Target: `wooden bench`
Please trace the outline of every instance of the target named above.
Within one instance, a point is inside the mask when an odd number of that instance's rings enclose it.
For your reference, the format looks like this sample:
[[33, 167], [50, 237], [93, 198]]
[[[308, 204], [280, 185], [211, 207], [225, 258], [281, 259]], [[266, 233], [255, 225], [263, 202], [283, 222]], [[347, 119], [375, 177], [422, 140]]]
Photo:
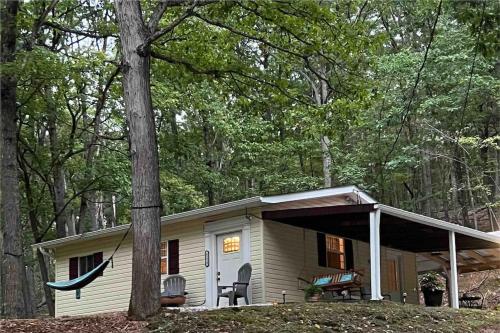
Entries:
[[309, 284], [313, 284], [319, 286], [325, 292], [331, 292], [333, 297], [335, 292], [338, 296], [342, 296], [346, 300], [346, 295], [342, 292], [347, 291], [350, 300], [353, 292], [359, 293], [361, 299], [363, 295], [362, 292], [362, 278], [363, 274], [358, 270], [349, 270], [349, 271], [326, 274], [317, 275], [313, 276], [312, 280], [310, 281], [301, 278], [297, 278]]

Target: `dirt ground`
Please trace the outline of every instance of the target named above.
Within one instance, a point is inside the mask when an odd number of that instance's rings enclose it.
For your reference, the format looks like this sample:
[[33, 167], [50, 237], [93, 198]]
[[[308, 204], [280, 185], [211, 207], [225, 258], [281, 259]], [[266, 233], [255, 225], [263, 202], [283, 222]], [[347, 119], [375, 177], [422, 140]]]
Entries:
[[131, 321], [128, 320], [125, 312], [117, 312], [100, 315], [76, 317], [60, 318], [25, 319], [11, 320], [0, 320], [0, 332], [11, 333], [11, 332], [20, 333], [78, 333], [84, 332], [95, 333], [114, 333], [121, 332], [140, 333], [147, 332], [147, 322]]
[[24, 333], [50, 333], [54, 332], [69, 333], [81, 332], [100, 333], [130, 332], [137, 333], [202, 333], [206, 332], [233, 333], [253, 332], [266, 333], [284, 332], [293, 333], [316, 332], [331, 333], [336, 332], [349, 333], [353, 332], [370, 333], [430, 332], [439, 333], [500, 333], [500, 311], [490, 310], [455, 310], [443, 307], [439, 308], [427, 308], [422, 306], [402, 305], [391, 302], [374, 303], [370, 302], [338, 303], [293, 304], [231, 308], [210, 311], [190, 312], [163, 311], [147, 322], [129, 321], [124, 313], [111, 313], [94, 316], [21, 320], [0, 320], [0, 332], [5, 333], [17, 332]]

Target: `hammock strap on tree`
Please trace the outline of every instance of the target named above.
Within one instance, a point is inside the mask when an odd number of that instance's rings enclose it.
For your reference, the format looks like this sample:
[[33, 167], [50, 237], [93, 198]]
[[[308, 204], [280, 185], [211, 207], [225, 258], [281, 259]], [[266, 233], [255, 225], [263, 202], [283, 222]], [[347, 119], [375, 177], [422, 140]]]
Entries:
[[113, 258], [115, 254], [120, 247], [123, 242], [126, 238], [128, 234], [131, 229], [133, 224], [131, 222], [129, 226], [127, 229], [127, 230], [122, 238], [116, 247], [112, 254], [109, 258], [108, 261], [111, 260], [112, 266], [113, 269]]
[[115, 254], [127, 236], [132, 226], [131, 223], [129, 227], [122, 238], [109, 258], [88, 272], [83, 275], [71, 280], [55, 282], [46, 282], [47, 286], [54, 289], [66, 291], [71, 290], [77, 290], [82, 288], [94, 281], [106, 268], [111, 261], [113, 268], [113, 258]]

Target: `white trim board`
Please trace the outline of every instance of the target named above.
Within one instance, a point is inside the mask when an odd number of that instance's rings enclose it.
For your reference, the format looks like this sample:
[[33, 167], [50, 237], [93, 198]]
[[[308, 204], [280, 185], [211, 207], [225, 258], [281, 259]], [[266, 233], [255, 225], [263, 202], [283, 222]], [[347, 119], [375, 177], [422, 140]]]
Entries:
[[268, 203], [272, 204], [293, 201], [312, 199], [332, 196], [349, 195], [349, 194], [354, 196], [353, 199], [358, 195], [363, 203], [376, 203], [376, 200], [372, 198], [368, 195], [355, 186], [343, 186], [345, 187], [328, 188], [317, 190], [302, 192], [280, 195], [273, 196], [261, 197], [261, 201], [264, 203]]
[[[208, 251], [209, 266], [205, 268], [205, 282], [206, 304], [207, 306], [212, 308], [216, 306], [217, 292], [217, 268], [216, 264], [217, 260], [217, 236], [224, 234], [238, 231], [242, 231], [242, 247], [241, 249], [243, 262], [247, 262], [250, 263], [251, 259], [250, 219], [245, 216], [240, 216], [231, 218], [210, 222], [206, 222], [204, 225], [204, 229], [205, 251]], [[252, 287], [250, 283], [248, 290], [250, 303], [252, 303]]]

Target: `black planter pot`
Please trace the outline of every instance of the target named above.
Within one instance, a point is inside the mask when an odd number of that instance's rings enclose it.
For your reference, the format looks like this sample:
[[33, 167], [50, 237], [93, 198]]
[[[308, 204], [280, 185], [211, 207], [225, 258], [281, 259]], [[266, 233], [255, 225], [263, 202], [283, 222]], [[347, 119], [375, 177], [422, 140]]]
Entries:
[[423, 290], [425, 305], [428, 306], [441, 306], [442, 304], [444, 290], [435, 290], [425, 289], [427, 290]]

